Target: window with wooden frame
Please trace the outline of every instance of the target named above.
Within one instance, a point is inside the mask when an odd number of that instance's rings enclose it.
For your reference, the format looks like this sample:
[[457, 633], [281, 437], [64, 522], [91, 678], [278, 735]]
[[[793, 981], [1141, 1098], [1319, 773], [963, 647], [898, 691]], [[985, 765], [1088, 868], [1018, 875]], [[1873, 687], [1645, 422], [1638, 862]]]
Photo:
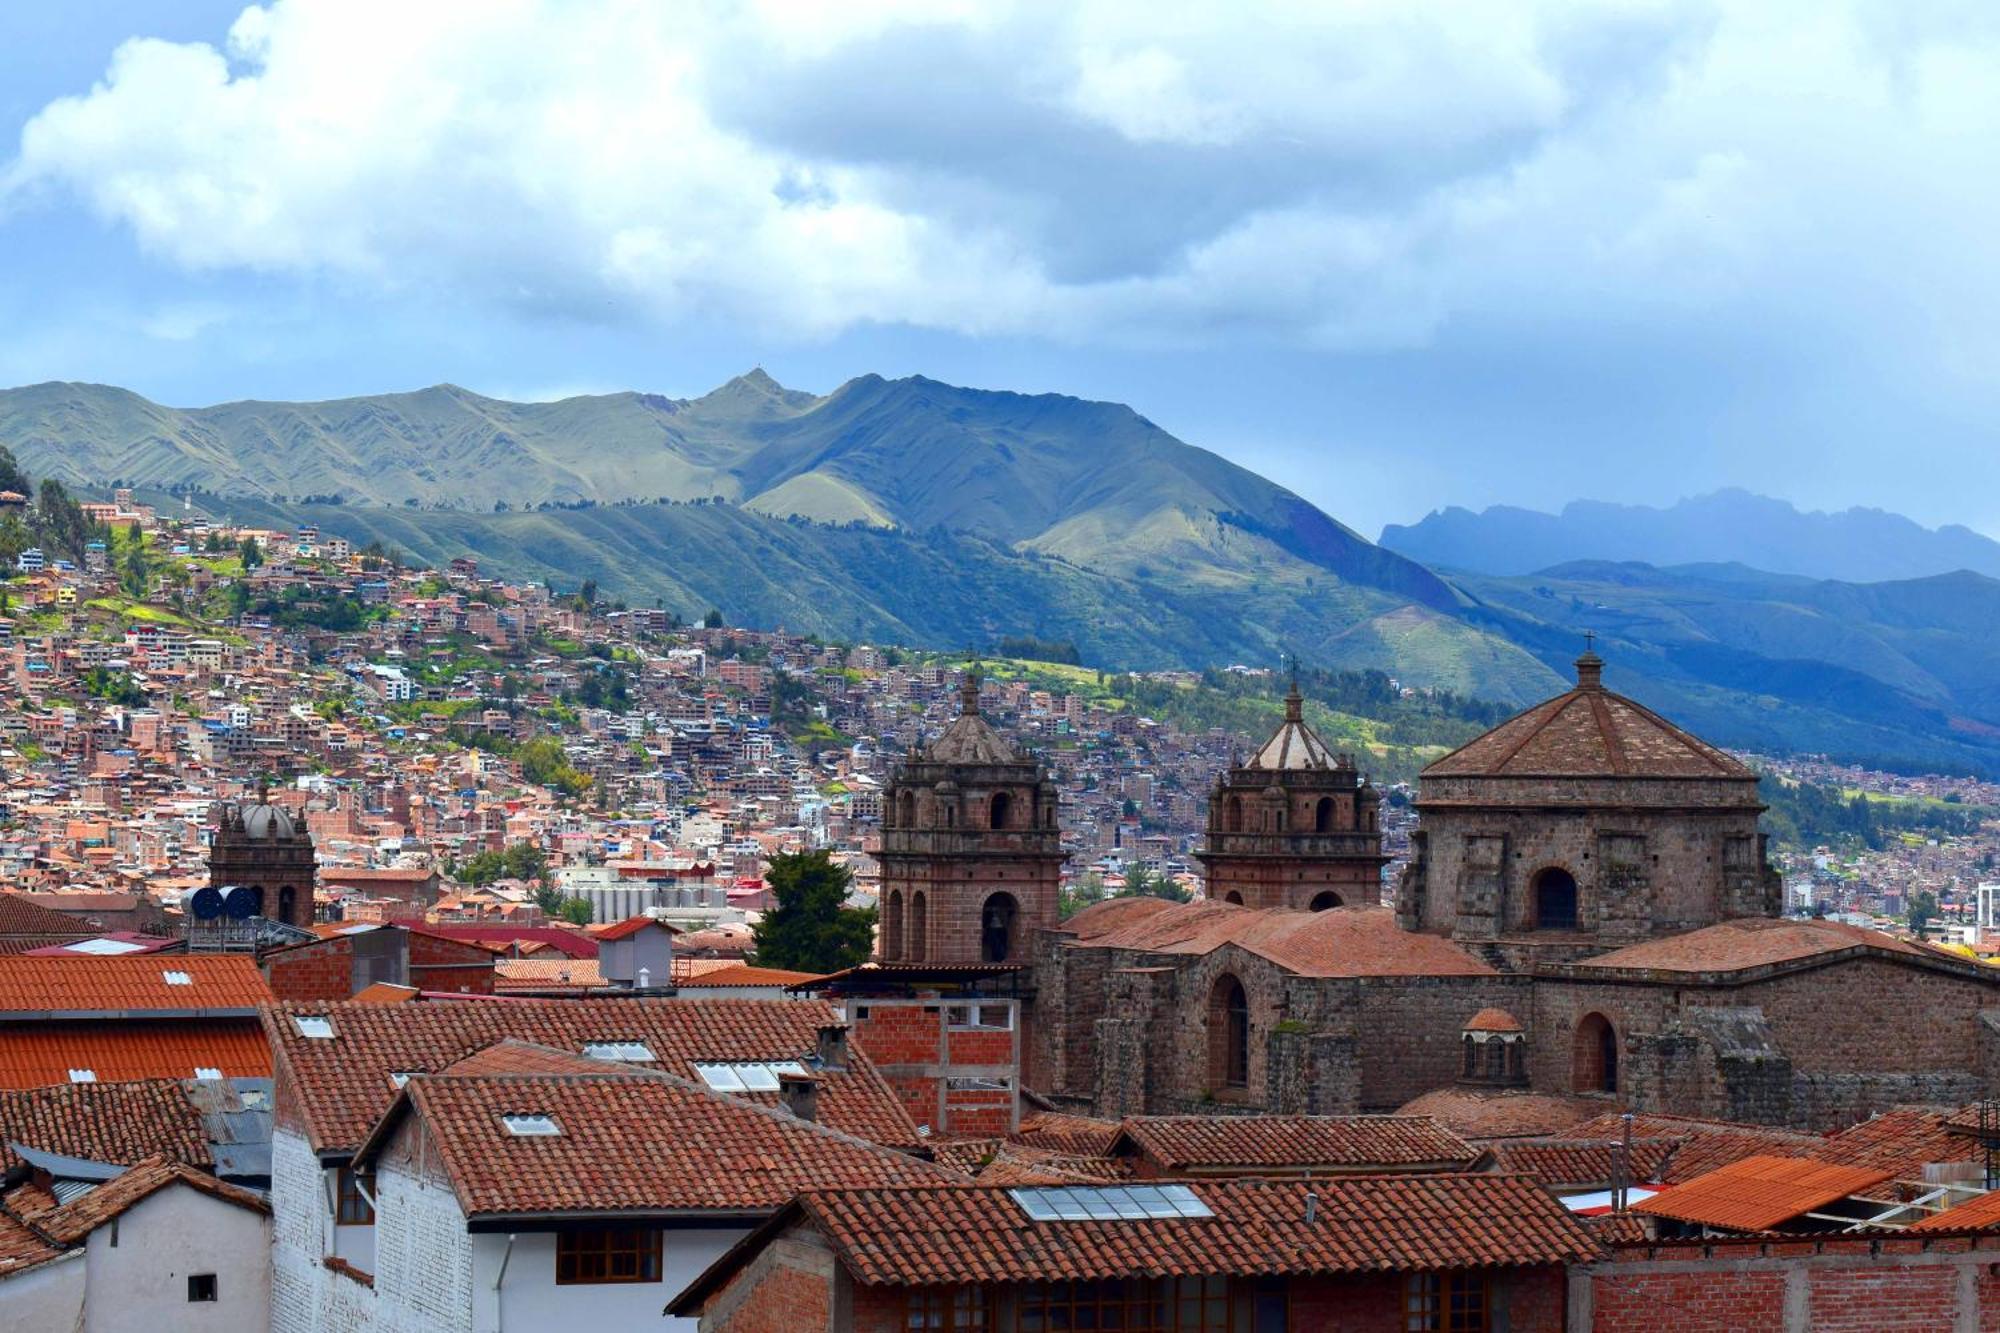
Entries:
[[977, 1287], [960, 1286], [911, 1289], [906, 1295], [903, 1329], [910, 1333], [987, 1333], [997, 1327], [993, 1317], [993, 1305], [991, 1292]]
[[1252, 1302], [1234, 1298], [1227, 1277], [1187, 1277], [1175, 1279], [1149, 1279], [1027, 1284], [1016, 1292], [1014, 1329], [1022, 1333], [1060, 1333], [1064, 1330], [1115, 1329], [1125, 1333], [1255, 1333], [1261, 1329], [1283, 1330], [1282, 1306], [1260, 1324]]
[[1488, 1276], [1482, 1273], [1418, 1274], [1410, 1276], [1406, 1289], [1404, 1333], [1487, 1333], [1490, 1328], [1491, 1293]]
[[375, 1210], [367, 1195], [363, 1193], [358, 1176], [351, 1168], [344, 1166], [338, 1169], [336, 1219], [338, 1225], [368, 1226], [375, 1223]]
[[658, 1283], [662, 1278], [663, 1232], [656, 1228], [600, 1228], [557, 1233], [556, 1278], [558, 1284]]

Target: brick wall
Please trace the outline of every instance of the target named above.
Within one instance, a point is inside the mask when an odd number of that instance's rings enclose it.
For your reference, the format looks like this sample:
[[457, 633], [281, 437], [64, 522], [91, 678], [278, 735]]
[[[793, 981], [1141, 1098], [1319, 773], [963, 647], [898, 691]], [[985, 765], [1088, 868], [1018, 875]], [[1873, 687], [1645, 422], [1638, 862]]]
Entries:
[[334, 937], [266, 956], [262, 966], [269, 984], [280, 1001], [322, 1001], [345, 1000], [353, 994], [353, 950], [351, 941], [344, 937]]
[[494, 954], [472, 943], [415, 932], [408, 932], [409, 984], [428, 991], [474, 994], [493, 994]]
[[1569, 1328], [1577, 1333], [1653, 1333], [1668, 1327], [1679, 1333], [1729, 1333], [1749, 1329], [1788, 1333], [1914, 1333], [1931, 1330], [2000, 1328], [2000, 1283], [1991, 1270], [2000, 1257], [2000, 1237], [1967, 1237], [1799, 1240], [1790, 1242], [1686, 1242], [1618, 1247], [1609, 1261], [1571, 1270]]
[[[896, 997], [855, 997], [846, 1004], [854, 1043], [877, 1068], [915, 1123], [943, 1134], [978, 1135], [1006, 1134], [1016, 1126], [1020, 1070], [1021, 1006], [1010, 1001], [936, 996], [911, 999]], [[1012, 1027], [949, 1029], [948, 1009], [959, 1002], [1012, 1008]], [[1005, 1080], [1007, 1089], [952, 1088], [950, 1081], [974, 1078]]]

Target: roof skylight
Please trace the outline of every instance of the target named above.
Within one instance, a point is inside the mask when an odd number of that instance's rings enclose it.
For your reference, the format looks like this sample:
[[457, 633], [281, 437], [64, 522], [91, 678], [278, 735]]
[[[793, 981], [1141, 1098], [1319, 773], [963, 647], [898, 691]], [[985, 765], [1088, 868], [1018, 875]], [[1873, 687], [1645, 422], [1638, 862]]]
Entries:
[[522, 1137], [553, 1136], [561, 1135], [560, 1128], [551, 1117], [543, 1114], [523, 1114], [502, 1115], [502, 1123], [511, 1134]]
[[193, 982], [191, 975], [185, 971], [167, 970], [162, 973], [165, 984], [172, 986], [191, 986]]
[[222, 1071], [216, 1067], [197, 1066], [194, 1070], [194, 1076], [195, 1080], [212, 1081], [218, 1081], [224, 1078]]
[[319, 1016], [294, 1015], [294, 1022], [301, 1036], [311, 1039], [334, 1039], [335, 1033], [330, 1018]]
[[697, 1074], [710, 1089], [725, 1092], [778, 1091], [780, 1074], [806, 1074], [803, 1064], [797, 1061], [773, 1062], [697, 1063], [693, 1066]]
[[86, 1068], [71, 1068], [67, 1071], [70, 1083], [94, 1083], [98, 1080], [93, 1069]]
[[583, 1055], [597, 1059], [631, 1062], [651, 1062], [658, 1058], [644, 1042], [614, 1042], [586, 1042], [583, 1047]]
[[1213, 1213], [1189, 1186], [1181, 1185], [1137, 1185], [1131, 1186], [1014, 1188], [1008, 1192], [1033, 1221], [1132, 1220], [1213, 1217]]

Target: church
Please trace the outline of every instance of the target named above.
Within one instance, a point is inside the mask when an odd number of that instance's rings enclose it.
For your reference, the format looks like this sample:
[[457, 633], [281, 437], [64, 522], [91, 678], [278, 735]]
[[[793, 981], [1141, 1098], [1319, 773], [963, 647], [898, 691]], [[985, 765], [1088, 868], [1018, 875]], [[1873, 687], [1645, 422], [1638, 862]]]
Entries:
[[1525, 711], [1427, 767], [1419, 778], [1419, 830], [1391, 906], [1382, 905], [1378, 793], [1306, 723], [1295, 685], [1276, 734], [1214, 784], [1205, 843], [1206, 898], [1182, 905], [1151, 898], [1112, 899], [1059, 921], [1060, 832], [1054, 788], [1043, 769], [980, 716], [976, 680], [965, 685], [960, 718], [897, 771], [887, 795], [882, 846], [881, 961], [989, 987], [1004, 973], [1022, 1002], [1023, 1088], [1049, 1106], [1091, 1114], [1444, 1112], [1461, 1123], [1534, 1123], [1548, 1105], [1689, 1115], [1827, 1131], [1908, 1102], [1956, 1105], [1989, 1096], [2000, 1077], [2000, 972], [1914, 942], [1837, 922], [1781, 918], [1781, 881], [1766, 859], [1755, 773], [1602, 682], [1603, 661], [1586, 651], [1572, 689]]

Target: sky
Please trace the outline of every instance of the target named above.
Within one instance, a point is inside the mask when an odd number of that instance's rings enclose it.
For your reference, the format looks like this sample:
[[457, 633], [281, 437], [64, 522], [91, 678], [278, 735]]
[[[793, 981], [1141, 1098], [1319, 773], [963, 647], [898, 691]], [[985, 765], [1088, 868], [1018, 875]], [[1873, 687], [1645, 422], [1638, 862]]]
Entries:
[[1446, 505], [1556, 507], [1577, 497], [1654, 504], [1732, 484], [1818, 509], [1871, 505], [2000, 534], [2000, 6], [1947, 0], [1529, 0], [972, 4], [949, 0], [665, 4], [636, 0], [71, 0], [0, 6], [0, 386], [60, 379], [115, 383], [178, 407], [244, 398], [326, 398], [453, 382], [494, 396], [544, 398], [628, 388], [693, 397], [754, 366], [814, 392], [867, 372], [1123, 401], [1177, 435], [1272, 477], [1367, 535]]

